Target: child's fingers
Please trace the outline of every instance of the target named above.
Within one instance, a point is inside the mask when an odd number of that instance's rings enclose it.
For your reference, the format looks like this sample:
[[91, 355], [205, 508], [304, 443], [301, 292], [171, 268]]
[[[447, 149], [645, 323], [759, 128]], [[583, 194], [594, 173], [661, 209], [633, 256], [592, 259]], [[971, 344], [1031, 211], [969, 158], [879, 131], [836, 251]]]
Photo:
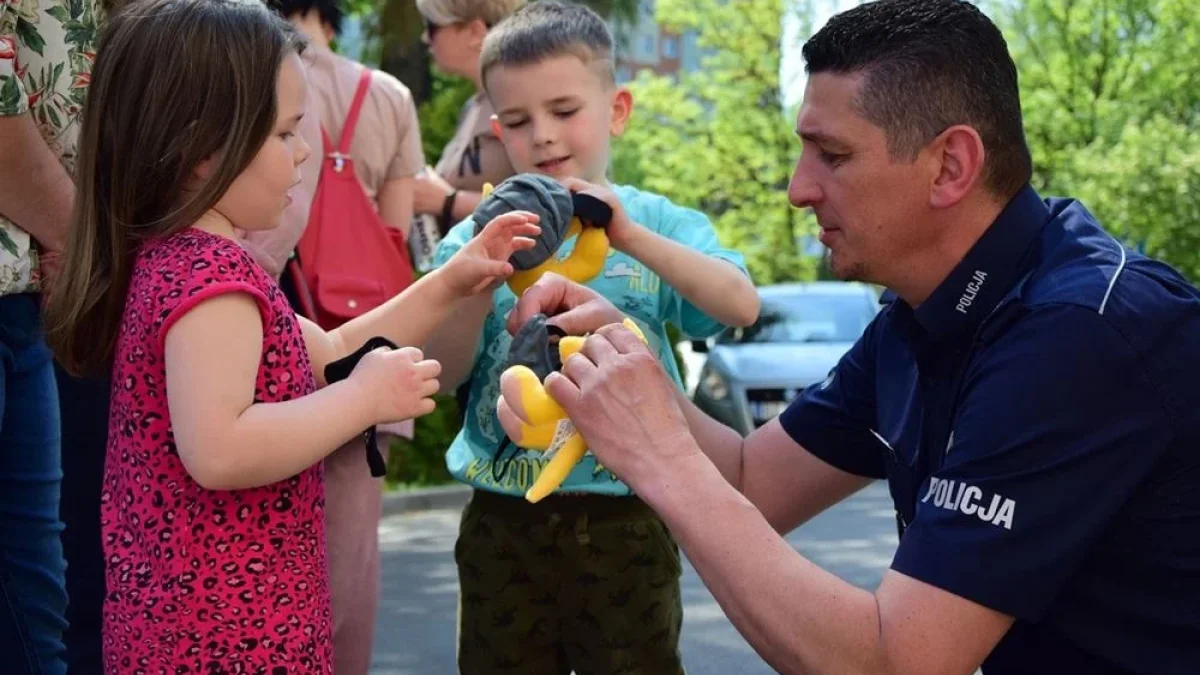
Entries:
[[512, 265], [506, 260], [484, 260], [480, 261], [480, 268], [477, 273], [482, 276], [489, 277], [506, 276], [512, 273]]
[[576, 177], [566, 177], [560, 181], [567, 189], [573, 192], [584, 190], [591, 188], [591, 184]]
[[515, 237], [519, 236], [534, 237], [538, 236], [542, 231], [540, 226], [535, 224], [526, 222], [521, 224], [516, 225], [511, 228], [510, 232]]
[[414, 369], [419, 377], [424, 380], [435, 378], [441, 373], [442, 368], [439, 361], [431, 359], [426, 359], [414, 363]]
[[432, 413], [436, 408], [436, 402], [431, 398], [424, 398], [417, 403], [417, 411], [415, 417], [423, 416]]
[[[411, 360], [414, 364], [422, 361], [424, 358], [423, 352], [418, 348], [410, 346], [405, 346], [395, 350], [395, 353]], [[386, 348], [379, 348], [386, 350]]]
[[536, 240], [525, 237], [515, 237], [512, 241], [512, 250], [515, 251], [528, 249], [534, 247], [536, 244]]
[[532, 227], [537, 227], [536, 223], [540, 220], [538, 215], [527, 211], [516, 210], [498, 216], [494, 218], [486, 225], [481, 233], [494, 233], [498, 231], [511, 229], [511, 228], [533, 224]]
[[419, 387], [418, 390], [419, 395], [423, 398], [431, 397], [438, 393], [440, 386], [438, 379], [429, 379], [423, 381]]

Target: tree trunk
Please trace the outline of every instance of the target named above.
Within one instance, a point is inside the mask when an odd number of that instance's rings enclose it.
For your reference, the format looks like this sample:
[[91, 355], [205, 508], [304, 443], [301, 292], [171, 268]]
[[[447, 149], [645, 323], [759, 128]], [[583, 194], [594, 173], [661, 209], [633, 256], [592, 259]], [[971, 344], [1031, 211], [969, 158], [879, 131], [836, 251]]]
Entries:
[[431, 94], [432, 82], [429, 53], [421, 40], [423, 28], [420, 15], [413, 0], [387, 0], [379, 14], [378, 37], [381, 47], [380, 68], [398, 78], [411, 92], [417, 105], [427, 101]]

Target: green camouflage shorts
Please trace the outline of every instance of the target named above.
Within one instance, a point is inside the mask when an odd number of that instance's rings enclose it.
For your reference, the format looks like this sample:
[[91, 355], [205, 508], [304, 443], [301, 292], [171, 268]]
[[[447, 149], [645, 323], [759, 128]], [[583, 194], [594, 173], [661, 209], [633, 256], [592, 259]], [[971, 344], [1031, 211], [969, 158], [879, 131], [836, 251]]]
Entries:
[[464, 675], [507, 673], [523, 675], [629, 675], [671, 675], [684, 673], [678, 647], [682, 620], [680, 551], [661, 520], [639, 498], [585, 495], [552, 495], [535, 505], [520, 498], [476, 490], [464, 512], [454, 552], [459, 574], [458, 665]]

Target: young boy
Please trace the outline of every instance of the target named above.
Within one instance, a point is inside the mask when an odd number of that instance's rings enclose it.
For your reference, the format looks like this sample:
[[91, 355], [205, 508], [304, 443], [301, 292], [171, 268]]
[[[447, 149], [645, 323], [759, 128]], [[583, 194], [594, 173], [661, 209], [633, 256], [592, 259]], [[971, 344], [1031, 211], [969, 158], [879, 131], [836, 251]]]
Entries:
[[[588, 454], [556, 493], [533, 505], [522, 497], [547, 461], [540, 454], [511, 447], [498, 454], [504, 435], [496, 415], [499, 383], [511, 341], [504, 322], [516, 299], [506, 285], [492, 292], [467, 301], [427, 348], [443, 365], [443, 383], [451, 386], [470, 373], [472, 382], [464, 428], [448, 450], [447, 464], [454, 477], [476, 488], [462, 520], [455, 552], [460, 584], [458, 664], [463, 674], [510, 672], [532, 675], [635, 673], [666, 675], [683, 672], [678, 646], [682, 618], [679, 550], [656, 515]], [[615, 85], [611, 36], [604, 21], [584, 7], [547, 0], [527, 5], [491, 30], [480, 56], [483, 84], [497, 114], [493, 126], [517, 172], [542, 173], [606, 201], [615, 211], [608, 233], [612, 250], [601, 273], [588, 282], [640, 325], [667, 371], [680, 382], [663, 324], [671, 320], [690, 336], [707, 337], [727, 325], [747, 326], [758, 317], [759, 300], [738, 253], [721, 248], [709, 220], [699, 212], [675, 206], [666, 198], [606, 181], [610, 137], [622, 134], [632, 108], [631, 93]], [[438, 250], [437, 262], [445, 261], [473, 235], [469, 220], [452, 228]], [[557, 254], [567, 256], [575, 242], [569, 240]]]

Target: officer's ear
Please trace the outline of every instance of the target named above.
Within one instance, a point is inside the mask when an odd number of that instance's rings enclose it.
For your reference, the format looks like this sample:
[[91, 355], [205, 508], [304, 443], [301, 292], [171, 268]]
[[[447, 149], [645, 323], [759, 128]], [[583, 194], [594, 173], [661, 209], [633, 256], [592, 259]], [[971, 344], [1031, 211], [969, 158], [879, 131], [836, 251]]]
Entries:
[[953, 207], [974, 191], [982, 183], [985, 166], [986, 154], [983, 142], [978, 132], [970, 125], [954, 125], [939, 134], [920, 155], [917, 161], [928, 166], [933, 178], [930, 195], [930, 205], [934, 208], [941, 209]]

